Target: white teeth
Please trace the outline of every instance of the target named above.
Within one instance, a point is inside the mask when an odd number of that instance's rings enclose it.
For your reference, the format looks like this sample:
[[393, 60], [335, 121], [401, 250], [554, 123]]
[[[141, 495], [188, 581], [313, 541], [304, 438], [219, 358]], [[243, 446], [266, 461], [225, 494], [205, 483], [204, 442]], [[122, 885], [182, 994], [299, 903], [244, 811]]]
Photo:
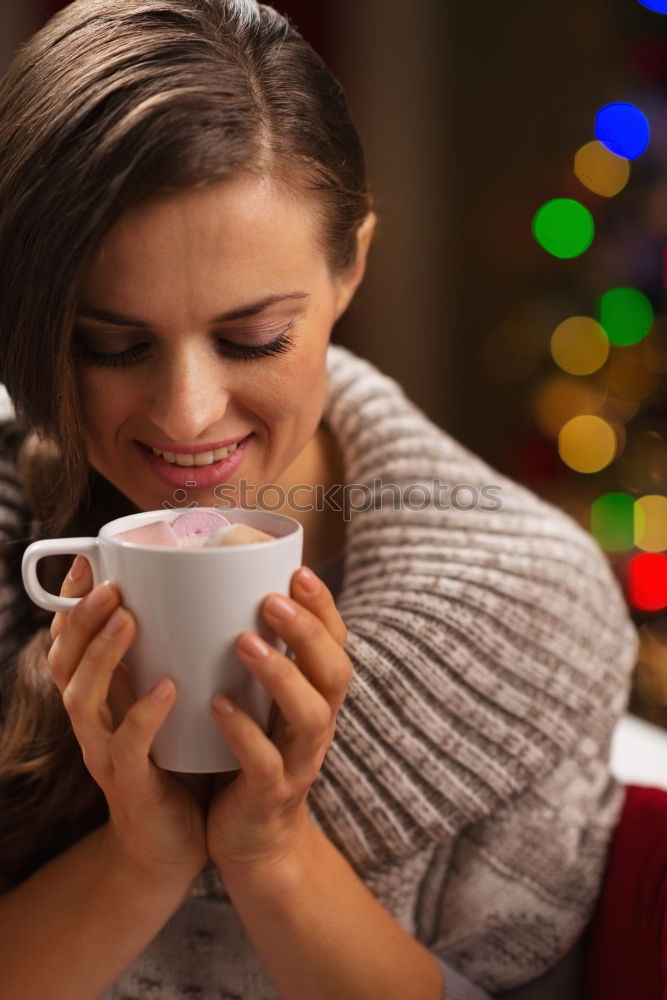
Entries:
[[212, 464], [221, 460], [227, 457], [238, 447], [239, 442], [230, 446], [211, 451], [195, 454], [177, 454], [166, 451], [162, 453], [159, 449], [151, 448], [154, 454], [161, 457], [170, 464], [174, 464], [180, 467], [201, 467]]
[[224, 448], [219, 449], [213, 452], [213, 457], [216, 462], [226, 457], [236, 450], [238, 446], [239, 442]]

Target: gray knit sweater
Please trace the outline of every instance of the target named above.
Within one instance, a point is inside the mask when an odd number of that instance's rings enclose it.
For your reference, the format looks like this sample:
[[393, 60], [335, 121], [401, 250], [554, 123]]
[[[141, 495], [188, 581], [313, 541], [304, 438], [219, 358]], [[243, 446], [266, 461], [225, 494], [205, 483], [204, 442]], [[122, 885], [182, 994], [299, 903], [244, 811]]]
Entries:
[[[570, 949], [591, 916], [623, 792], [609, 771], [610, 734], [625, 707], [638, 641], [619, 588], [600, 549], [571, 518], [490, 468], [430, 421], [391, 379], [341, 346], [328, 349], [328, 396], [324, 417], [344, 456], [346, 485], [354, 485], [337, 604], [350, 633], [346, 648], [356, 670], [339, 718], [336, 736], [309, 796], [310, 813], [384, 906], [438, 957], [490, 992], [502, 992], [538, 977]], [[277, 996], [215, 870], [209, 863], [187, 901], [105, 995], [105, 1000], [276, 1000]], [[412, 496], [392, 499], [393, 494], [413, 486]]]

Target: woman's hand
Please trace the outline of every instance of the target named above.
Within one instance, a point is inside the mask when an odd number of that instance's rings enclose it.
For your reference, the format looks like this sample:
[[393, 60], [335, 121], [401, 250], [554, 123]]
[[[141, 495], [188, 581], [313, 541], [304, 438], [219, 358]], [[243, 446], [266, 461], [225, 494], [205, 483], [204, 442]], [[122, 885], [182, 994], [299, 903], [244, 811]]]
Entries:
[[269, 595], [262, 605], [262, 618], [295, 654], [295, 662], [269, 646], [267, 656], [253, 657], [243, 650], [241, 642], [255, 633], [244, 632], [235, 645], [238, 656], [257, 680], [272, 694], [278, 711], [269, 737], [238, 705], [230, 715], [215, 708], [220, 699], [214, 699], [213, 717], [240, 762], [241, 769], [230, 785], [228, 774], [216, 776], [207, 819], [208, 852], [222, 873], [261, 871], [285, 860], [293, 852], [298, 851], [300, 838], [308, 828], [306, 801], [310, 787], [319, 772], [334, 735], [337, 717], [354, 671], [344, 648], [348, 633], [329, 590], [316, 576], [317, 590], [311, 595], [301, 587], [297, 572], [291, 582], [292, 600], [282, 597], [294, 614], [286, 619], [275, 618], [268, 612], [274, 595]]
[[[116, 585], [107, 582], [92, 589], [92, 575], [87, 561], [79, 559], [84, 571], [76, 581], [67, 575], [60, 595], [71, 597], [86, 595], [70, 612], [56, 612], [50, 629], [54, 640], [47, 659], [83, 754], [84, 763], [106, 797], [110, 815], [107, 825], [111, 855], [120, 865], [161, 884], [182, 884], [185, 889], [194, 879], [207, 861], [204, 796], [155, 766], [148, 756], [152, 740], [175, 702], [175, 685], [164, 680], [145, 696], [136, 701], [127, 671], [121, 659], [136, 635], [136, 621], [129, 612], [119, 607], [120, 595]], [[119, 630], [110, 635], [109, 626], [118, 621]]]

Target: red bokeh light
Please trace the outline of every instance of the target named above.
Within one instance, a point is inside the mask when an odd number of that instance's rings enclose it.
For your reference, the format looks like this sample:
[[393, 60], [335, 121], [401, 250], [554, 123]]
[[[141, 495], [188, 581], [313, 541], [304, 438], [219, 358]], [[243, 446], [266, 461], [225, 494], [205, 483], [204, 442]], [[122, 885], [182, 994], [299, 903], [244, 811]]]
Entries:
[[628, 562], [628, 597], [631, 604], [636, 609], [646, 611], [658, 611], [667, 607], [667, 556], [659, 553], [648, 553], [635, 556]]

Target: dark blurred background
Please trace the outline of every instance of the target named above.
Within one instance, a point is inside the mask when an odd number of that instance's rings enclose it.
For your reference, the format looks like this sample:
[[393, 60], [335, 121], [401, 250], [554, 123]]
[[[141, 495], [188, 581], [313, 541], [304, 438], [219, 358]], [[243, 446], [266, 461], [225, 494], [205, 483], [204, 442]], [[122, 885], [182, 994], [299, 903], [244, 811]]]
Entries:
[[[276, 3], [323, 56], [344, 86], [364, 143], [380, 224], [364, 284], [333, 337], [395, 378], [429, 417], [494, 467], [565, 509], [599, 540], [623, 588], [642, 640], [631, 709], [667, 728], [667, 323], [665, 319], [665, 245], [667, 241], [667, 17], [635, 0], [524, 0], [459, 3], [452, 0], [285, 0]], [[564, 367], [553, 332], [573, 315], [599, 319], [600, 297], [617, 287], [632, 287], [648, 300], [654, 317], [649, 331], [632, 344], [608, 343], [606, 358], [592, 371], [577, 370], [576, 344], [569, 347], [575, 363]], [[611, 101], [633, 103], [647, 116], [652, 134], [646, 152], [627, 161], [629, 179], [614, 196], [595, 192], [575, 174], [575, 155], [595, 139], [596, 113]], [[576, 198], [595, 218], [596, 236], [590, 249], [571, 259], [559, 259], [538, 245], [531, 228], [537, 209], [553, 198]], [[52, 0], [3, 0], [0, 16], [0, 71], [4, 70], [17, 46], [65, 4]], [[563, 428], [576, 417], [593, 415], [606, 425], [612, 451], [599, 457], [584, 425], [570, 424], [569, 446]], [[665, 9], [659, 0], [646, 0], [650, 7]]]

